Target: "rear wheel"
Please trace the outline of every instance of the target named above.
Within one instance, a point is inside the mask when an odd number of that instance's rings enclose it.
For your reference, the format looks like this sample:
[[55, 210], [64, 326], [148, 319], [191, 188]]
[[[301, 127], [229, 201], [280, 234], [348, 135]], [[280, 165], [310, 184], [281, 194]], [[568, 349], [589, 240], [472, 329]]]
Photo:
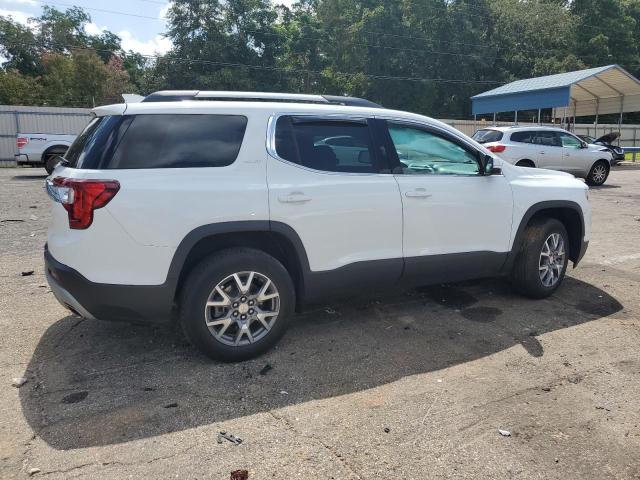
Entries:
[[530, 160], [524, 159], [525, 160], [521, 160], [516, 163], [516, 166], [524, 167], [535, 168], [535, 164]]
[[259, 355], [273, 346], [284, 334], [294, 310], [295, 294], [293, 283], [287, 271], [279, 261], [261, 251], [245, 248], [235, 248], [216, 253], [205, 259], [191, 273], [184, 284], [180, 300], [180, 320], [187, 339], [201, 351], [211, 358], [224, 361], [240, 361]]
[[609, 162], [603, 160], [599, 160], [592, 166], [590, 171], [586, 179], [586, 183], [591, 186], [599, 186], [605, 183], [610, 171], [610, 167]]
[[560, 285], [563, 281], [568, 263], [568, 255], [569, 239], [565, 226], [559, 221], [552, 218], [536, 220], [526, 227], [518, 255], [515, 262], [512, 274], [514, 285], [519, 292], [526, 296], [533, 298], [544, 298], [552, 294]]

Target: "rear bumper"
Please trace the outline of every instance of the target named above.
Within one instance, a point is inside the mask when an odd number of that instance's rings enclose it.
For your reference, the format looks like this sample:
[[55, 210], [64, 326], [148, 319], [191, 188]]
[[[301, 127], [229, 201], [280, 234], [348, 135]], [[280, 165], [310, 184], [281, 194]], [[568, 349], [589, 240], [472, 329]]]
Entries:
[[33, 157], [29, 157], [29, 155], [25, 154], [15, 154], [14, 156], [17, 164], [20, 165], [24, 165], [28, 164], [33, 165], [41, 164], [42, 162], [40, 157], [36, 158], [32, 156]]
[[44, 257], [46, 278], [56, 298], [64, 307], [85, 318], [95, 318], [103, 320], [124, 321], [138, 323], [162, 323], [167, 322], [171, 319], [173, 308], [173, 293], [164, 285], [124, 285], [106, 284], [91, 282], [74, 269], [57, 261], [51, 254], [45, 245]]

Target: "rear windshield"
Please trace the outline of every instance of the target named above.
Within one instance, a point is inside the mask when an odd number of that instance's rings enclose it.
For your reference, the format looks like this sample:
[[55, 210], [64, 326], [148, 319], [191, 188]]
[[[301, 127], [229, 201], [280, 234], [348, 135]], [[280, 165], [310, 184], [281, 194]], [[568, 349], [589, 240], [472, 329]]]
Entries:
[[94, 119], [77, 138], [65, 156], [70, 167], [88, 169], [129, 169], [219, 167], [231, 165], [235, 160], [241, 147], [248, 118], [237, 115], [185, 114], [168, 114], [150, 115], [142, 114], [125, 116], [107, 116]]
[[488, 129], [482, 129], [484, 130], [479, 130], [474, 134], [472, 138], [481, 144], [485, 143], [496, 142], [502, 140], [503, 134], [501, 131]]

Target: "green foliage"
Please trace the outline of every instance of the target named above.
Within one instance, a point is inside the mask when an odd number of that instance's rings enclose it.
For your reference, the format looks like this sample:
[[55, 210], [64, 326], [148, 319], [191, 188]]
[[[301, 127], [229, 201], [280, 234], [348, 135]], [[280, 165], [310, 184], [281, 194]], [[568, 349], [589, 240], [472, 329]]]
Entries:
[[511, 80], [616, 63], [636, 74], [640, 73], [640, 0], [300, 0], [289, 7], [266, 0], [174, 0], [167, 14], [167, 36], [174, 45], [168, 54], [153, 58], [122, 51], [120, 38], [109, 31], [90, 36], [84, 29], [91, 17], [77, 6], [63, 12], [48, 6], [28, 29], [9, 18], [0, 18], [0, 55], [5, 58], [0, 84], [4, 103], [95, 104], [119, 101], [120, 92], [148, 93], [160, 89], [195, 89], [285, 91], [362, 96], [391, 107], [426, 113], [433, 116], [468, 117], [470, 96]]

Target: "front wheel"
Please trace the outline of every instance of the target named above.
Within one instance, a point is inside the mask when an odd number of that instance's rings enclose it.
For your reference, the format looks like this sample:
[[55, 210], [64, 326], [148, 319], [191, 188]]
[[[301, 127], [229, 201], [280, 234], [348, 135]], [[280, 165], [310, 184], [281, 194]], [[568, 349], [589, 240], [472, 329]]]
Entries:
[[559, 221], [552, 218], [536, 220], [526, 227], [520, 250], [516, 258], [512, 274], [514, 285], [519, 292], [531, 298], [545, 298], [552, 294], [560, 285], [563, 281], [568, 263], [568, 255], [569, 239], [565, 226]]
[[261, 354], [273, 346], [284, 334], [294, 310], [295, 294], [293, 283], [286, 269], [279, 261], [262, 251], [246, 248], [233, 248], [216, 253], [202, 261], [189, 275], [181, 290], [180, 307], [180, 320], [187, 339], [203, 353], [213, 359], [224, 361], [242, 361]]
[[608, 161], [600, 160], [592, 166], [586, 179], [586, 183], [591, 186], [598, 186], [603, 185], [608, 177], [610, 170], [610, 166]]

